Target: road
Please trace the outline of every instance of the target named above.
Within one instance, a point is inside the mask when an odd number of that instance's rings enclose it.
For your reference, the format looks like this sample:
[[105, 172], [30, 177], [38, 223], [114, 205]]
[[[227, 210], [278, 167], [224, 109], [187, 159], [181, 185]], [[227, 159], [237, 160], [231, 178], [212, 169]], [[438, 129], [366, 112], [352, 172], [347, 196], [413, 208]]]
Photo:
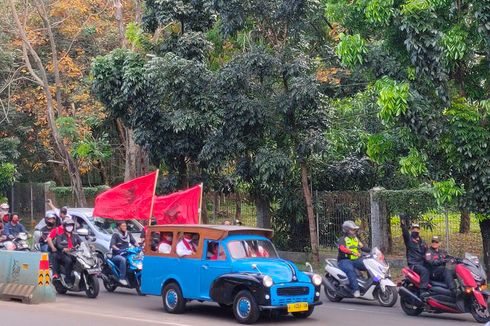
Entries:
[[[225, 311], [215, 304], [188, 303], [185, 315], [173, 315], [163, 312], [161, 298], [152, 296], [138, 297], [134, 291], [119, 289], [114, 293], [108, 293], [102, 288], [98, 299], [89, 299], [80, 293], [58, 296], [55, 304], [26, 305], [16, 302], [0, 302], [0, 324], [5, 325], [24, 324], [40, 326], [73, 325], [96, 326], [118, 325], [116, 326], [137, 325], [195, 326], [211, 325], [215, 326], [228, 325], [236, 325], [231, 311]], [[392, 308], [382, 308], [370, 302], [351, 300], [347, 300], [340, 303], [329, 303], [326, 298], [322, 297], [324, 304], [316, 309], [313, 315], [305, 320], [298, 320], [290, 316], [278, 317], [271, 319], [263, 316], [256, 325], [304, 325], [308, 326], [321, 325], [349, 326], [354, 325], [394, 325], [399, 326], [428, 325], [443, 326], [476, 324], [469, 314], [461, 315], [444, 314], [440, 315], [424, 314], [419, 317], [407, 317], [398, 305]]]

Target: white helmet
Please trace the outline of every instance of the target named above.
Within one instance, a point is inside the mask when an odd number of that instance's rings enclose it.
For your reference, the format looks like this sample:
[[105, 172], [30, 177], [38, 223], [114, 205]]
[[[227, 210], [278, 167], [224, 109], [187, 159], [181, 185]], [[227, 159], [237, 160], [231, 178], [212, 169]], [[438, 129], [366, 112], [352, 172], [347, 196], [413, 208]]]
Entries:
[[351, 230], [358, 230], [359, 228], [353, 221], [349, 220], [346, 220], [342, 225], [342, 229], [344, 233], [348, 233]]
[[9, 209], [9, 205], [7, 203], [3, 203], [0, 205], [0, 209], [8, 211]]

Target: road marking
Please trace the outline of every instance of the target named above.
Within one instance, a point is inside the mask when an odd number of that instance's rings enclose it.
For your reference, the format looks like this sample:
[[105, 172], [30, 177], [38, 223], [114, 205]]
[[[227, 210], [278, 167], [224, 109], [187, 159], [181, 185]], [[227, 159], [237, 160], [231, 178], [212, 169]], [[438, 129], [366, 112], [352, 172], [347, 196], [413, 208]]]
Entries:
[[354, 311], [368, 313], [372, 313], [384, 315], [390, 315], [392, 316], [397, 314], [391, 313], [383, 312], [375, 310], [360, 309], [354, 308], [335, 307], [329, 305], [324, 305], [325, 308], [329, 308], [339, 310]]

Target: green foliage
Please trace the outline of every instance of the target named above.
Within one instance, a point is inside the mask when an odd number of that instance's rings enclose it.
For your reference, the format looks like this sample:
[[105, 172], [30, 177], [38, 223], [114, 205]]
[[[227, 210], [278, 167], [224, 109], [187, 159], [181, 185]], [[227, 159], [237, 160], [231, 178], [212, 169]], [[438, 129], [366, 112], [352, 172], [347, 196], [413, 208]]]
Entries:
[[394, 0], [370, 0], [366, 6], [365, 13], [367, 21], [373, 24], [378, 25], [388, 25], [394, 13], [393, 4], [394, 6]]
[[[73, 194], [71, 187], [58, 187], [54, 186], [49, 189], [55, 194], [58, 199], [65, 198], [70, 198]], [[105, 185], [100, 185], [102, 186], [90, 187], [84, 187], [83, 189], [86, 197], [89, 198], [95, 198], [95, 196], [110, 188], [109, 186]]]
[[70, 141], [74, 141], [78, 139], [79, 135], [78, 129], [76, 121], [74, 117], [67, 116], [65, 117], [60, 117], [56, 119], [56, 123], [59, 130], [60, 136]]
[[425, 154], [421, 153], [415, 148], [410, 148], [408, 156], [400, 158], [399, 165], [400, 163], [400, 169], [402, 173], [416, 177], [424, 174], [428, 172], [427, 165], [426, 166], [427, 157]]
[[340, 41], [336, 48], [336, 53], [339, 57], [344, 65], [350, 68], [354, 68], [356, 66], [361, 64], [365, 61], [364, 57], [367, 53], [367, 49], [365, 43], [360, 34], [350, 35], [340, 34]]
[[408, 83], [399, 83], [388, 78], [384, 77], [376, 82], [376, 87], [378, 91], [378, 98], [377, 103], [380, 108], [379, 116], [385, 124], [391, 124], [398, 117], [404, 114], [408, 110], [409, 91], [410, 87]]
[[16, 167], [17, 166], [12, 163], [0, 163], [0, 188], [6, 189], [5, 188], [14, 183], [15, 179], [16, 171]]
[[406, 0], [404, 4], [401, 7], [401, 14], [405, 15], [406, 16], [413, 15], [417, 15], [421, 13], [430, 9], [431, 7], [431, 1], [429, 0]]
[[453, 202], [454, 199], [464, 194], [464, 189], [458, 186], [453, 178], [443, 181], [433, 182], [434, 192], [434, 196], [438, 205], [442, 207]]
[[444, 55], [447, 61], [451, 63], [461, 60], [464, 58], [468, 50], [466, 43], [468, 37], [468, 33], [459, 26], [455, 26], [442, 36], [441, 40], [443, 47], [444, 51]]
[[412, 217], [419, 217], [425, 213], [438, 208], [434, 195], [434, 190], [430, 187], [420, 187], [422, 188], [399, 190], [382, 190], [376, 193], [379, 199], [386, 203], [390, 215], [397, 215], [401, 213], [405, 213]]
[[386, 162], [394, 157], [394, 153], [393, 153], [395, 146], [395, 142], [391, 139], [387, 138], [385, 134], [374, 134], [369, 136], [367, 146], [366, 152], [370, 159], [376, 163], [381, 164]]

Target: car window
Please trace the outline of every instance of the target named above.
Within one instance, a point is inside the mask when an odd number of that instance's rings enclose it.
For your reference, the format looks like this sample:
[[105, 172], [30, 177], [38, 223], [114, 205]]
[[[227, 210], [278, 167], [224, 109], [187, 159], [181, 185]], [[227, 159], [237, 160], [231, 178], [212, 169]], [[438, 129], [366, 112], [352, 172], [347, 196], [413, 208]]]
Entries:
[[[100, 232], [105, 234], [112, 235], [117, 227], [117, 221], [110, 219], [109, 219], [97, 217], [93, 218], [93, 224], [96, 229]], [[140, 225], [136, 222], [132, 220], [127, 220], [126, 222], [128, 231], [129, 231], [133, 234], [137, 234], [141, 233], [142, 229]]]
[[151, 250], [156, 253], [161, 254], [170, 254], [171, 252], [173, 240], [173, 233], [171, 232], [151, 232]]
[[225, 253], [223, 245], [218, 241], [208, 241], [207, 244], [207, 248], [206, 259], [209, 260], [226, 260], [226, 253]]
[[278, 256], [276, 251], [274, 247], [270, 241], [266, 240], [243, 240], [241, 241], [230, 241], [228, 244], [228, 249], [231, 256], [235, 259], [260, 258], [277, 258]]

